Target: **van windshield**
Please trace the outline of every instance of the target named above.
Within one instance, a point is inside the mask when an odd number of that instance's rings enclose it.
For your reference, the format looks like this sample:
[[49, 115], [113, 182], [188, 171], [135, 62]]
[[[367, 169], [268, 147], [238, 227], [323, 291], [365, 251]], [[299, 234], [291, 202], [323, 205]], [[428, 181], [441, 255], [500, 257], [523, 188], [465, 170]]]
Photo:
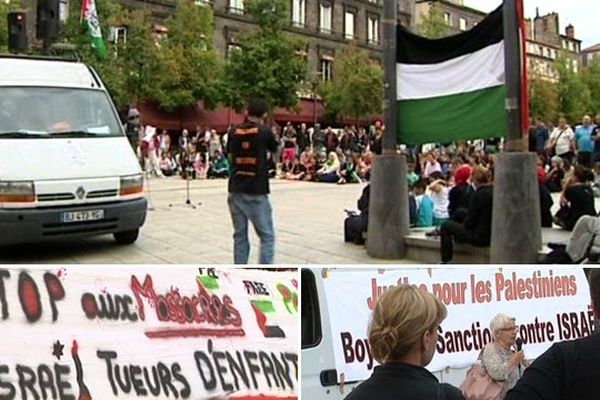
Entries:
[[84, 137], [100, 137], [123, 136], [122, 128], [116, 114], [113, 110], [109, 97], [105, 92], [98, 90], [66, 88], [34, 87], [0, 87], [0, 138], [18, 138], [22, 137], [35, 138]]

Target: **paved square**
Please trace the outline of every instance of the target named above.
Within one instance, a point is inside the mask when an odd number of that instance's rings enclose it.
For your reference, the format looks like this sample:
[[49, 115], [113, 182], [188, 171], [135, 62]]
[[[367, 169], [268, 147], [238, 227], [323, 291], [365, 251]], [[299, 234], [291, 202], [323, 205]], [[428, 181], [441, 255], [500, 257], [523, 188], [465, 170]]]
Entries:
[[[233, 262], [232, 249], [233, 243], [231, 222], [227, 205], [227, 180], [199, 180], [190, 182], [190, 198], [195, 208], [186, 205], [186, 182], [180, 178], [150, 179], [149, 197], [153, 207], [136, 243], [129, 246], [117, 246], [110, 235], [80, 240], [17, 246], [0, 249], [0, 263], [14, 263], [139, 264], [229, 264]], [[275, 263], [284, 264], [333, 264], [386, 262], [368, 257], [363, 246], [343, 243], [343, 231], [344, 209], [356, 209], [356, 202], [361, 193], [362, 185], [343, 185], [271, 180], [271, 199], [275, 213], [276, 245]], [[250, 260], [257, 263], [258, 251], [258, 239], [252, 230], [251, 235], [252, 246]]]

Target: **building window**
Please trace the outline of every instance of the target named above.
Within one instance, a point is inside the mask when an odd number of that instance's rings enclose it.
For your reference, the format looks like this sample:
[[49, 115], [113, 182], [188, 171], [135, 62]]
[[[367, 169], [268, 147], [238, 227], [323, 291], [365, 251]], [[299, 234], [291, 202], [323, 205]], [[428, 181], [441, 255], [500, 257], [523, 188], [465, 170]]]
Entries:
[[320, 62], [320, 73], [323, 81], [330, 81], [332, 76], [332, 59], [328, 57], [324, 58], [322, 58]]
[[461, 31], [466, 31], [467, 29], [467, 20], [464, 18], [460, 18], [459, 21], [459, 27]]
[[322, 33], [332, 33], [332, 6], [330, 5], [320, 4], [320, 24], [319, 26]]
[[367, 40], [369, 44], [379, 44], [379, 17], [371, 15], [367, 19]]
[[446, 25], [450, 26], [452, 25], [452, 21], [451, 14], [447, 12], [445, 12], [444, 15], [444, 20], [446, 24]]
[[355, 35], [355, 15], [353, 12], [347, 11], [345, 12], [344, 25], [344, 30], [345, 38], [348, 39], [354, 39]]
[[[69, 5], [68, 0], [60, 0], [59, 7], [59, 16], [60, 22], [64, 23], [67, 21], [69, 13]], [[11, 2], [9, 1], [11, 0], [7, 1], [7, 4]]]
[[109, 42], [111, 42], [117, 45], [121, 43], [126, 45], [127, 39], [127, 28], [125, 27], [110, 27], [109, 36]]
[[244, 12], [244, 0], [229, 0], [229, 2], [228, 11], [233, 14], [243, 14]]
[[237, 44], [233, 43], [229, 43], [227, 47], [227, 52], [226, 56], [227, 60], [230, 60], [233, 53], [237, 51], [240, 51], [241, 49]]
[[306, 0], [292, 0], [292, 22], [293, 26], [300, 27], [305, 27], [306, 4]]

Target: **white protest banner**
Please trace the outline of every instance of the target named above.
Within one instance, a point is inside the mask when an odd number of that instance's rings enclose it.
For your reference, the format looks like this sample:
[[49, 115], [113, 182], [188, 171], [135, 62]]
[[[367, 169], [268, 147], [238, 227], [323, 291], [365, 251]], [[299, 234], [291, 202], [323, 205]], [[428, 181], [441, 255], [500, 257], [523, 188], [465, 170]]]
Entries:
[[298, 285], [296, 273], [259, 270], [159, 267], [104, 266], [31, 268], [17, 267], [0, 268], [0, 399], [43, 400], [180, 399], [287, 400], [297, 399], [298, 365]]
[[371, 313], [379, 297], [389, 288], [402, 283], [414, 284], [438, 297], [447, 306], [448, 316], [440, 325], [437, 352], [428, 368], [432, 371], [439, 371], [446, 368], [462, 368], [472, 364], [485, 344], [491, 340], [489, 325], [492, 318], [500, 312], [516, 318], [526, 357], [530, 359], [535, 358], [556, 342], [573, 339], [589, 335], [594, 328], [588, 284], [582, 268], [555, 268], [505, 269], [477, 268], [473, 269], [415, 269], [331, 270], [324, 282], [328, 310], [331, 322], [337, 374], [345, 373], [345, 382], [363, 380], [369, 377], [376, 362], [372, 357], [367, 334]]

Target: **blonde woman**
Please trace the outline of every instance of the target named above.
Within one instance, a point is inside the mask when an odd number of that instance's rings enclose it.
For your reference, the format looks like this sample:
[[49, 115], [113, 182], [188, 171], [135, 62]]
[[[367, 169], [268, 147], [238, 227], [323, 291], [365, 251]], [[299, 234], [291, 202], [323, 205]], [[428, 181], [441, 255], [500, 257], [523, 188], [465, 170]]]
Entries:
[[525, 360], [523, 351], [514, 351], [512, 347], [514, 346], [517, 336], [518, 328], [515, 322], [515, 318], [502, 314], [498, 314], [490, 321], [490, 329], [493, 340], [487, 344], [482, 353], [481, 358], [482, 365], [491, 378], [502, 385], [502, 391], [499, 398], [503, 399], [509, 389], [514, 387], [519, 378], [519, 365], [523, 366], [522, 370], [530, 364]]
[[336, 183], [339, 179], [339, 175], [338, 175], [341, 165], [337, 154], [333, 151], [329, 153], [328, 158], [325, 164], [316, 172], [318, 181], [321, 182]]
[[401, 285], [390, 289], [379, 299], [373, 312], [368, 336], [373, 356], [382, 365], [375, 368], [371, 377], [362, 383], [346, 397], [346, 400], [429, 400], [442, 399], [451, 400], [463, 398], [461, 392], [451, 385], [439, 383], [436, 377], [425, 368], [433, 358], [438, 337], [438, 327], [447, 315], [446, 307], [430, 293], [419, 290], [415, 285]]

